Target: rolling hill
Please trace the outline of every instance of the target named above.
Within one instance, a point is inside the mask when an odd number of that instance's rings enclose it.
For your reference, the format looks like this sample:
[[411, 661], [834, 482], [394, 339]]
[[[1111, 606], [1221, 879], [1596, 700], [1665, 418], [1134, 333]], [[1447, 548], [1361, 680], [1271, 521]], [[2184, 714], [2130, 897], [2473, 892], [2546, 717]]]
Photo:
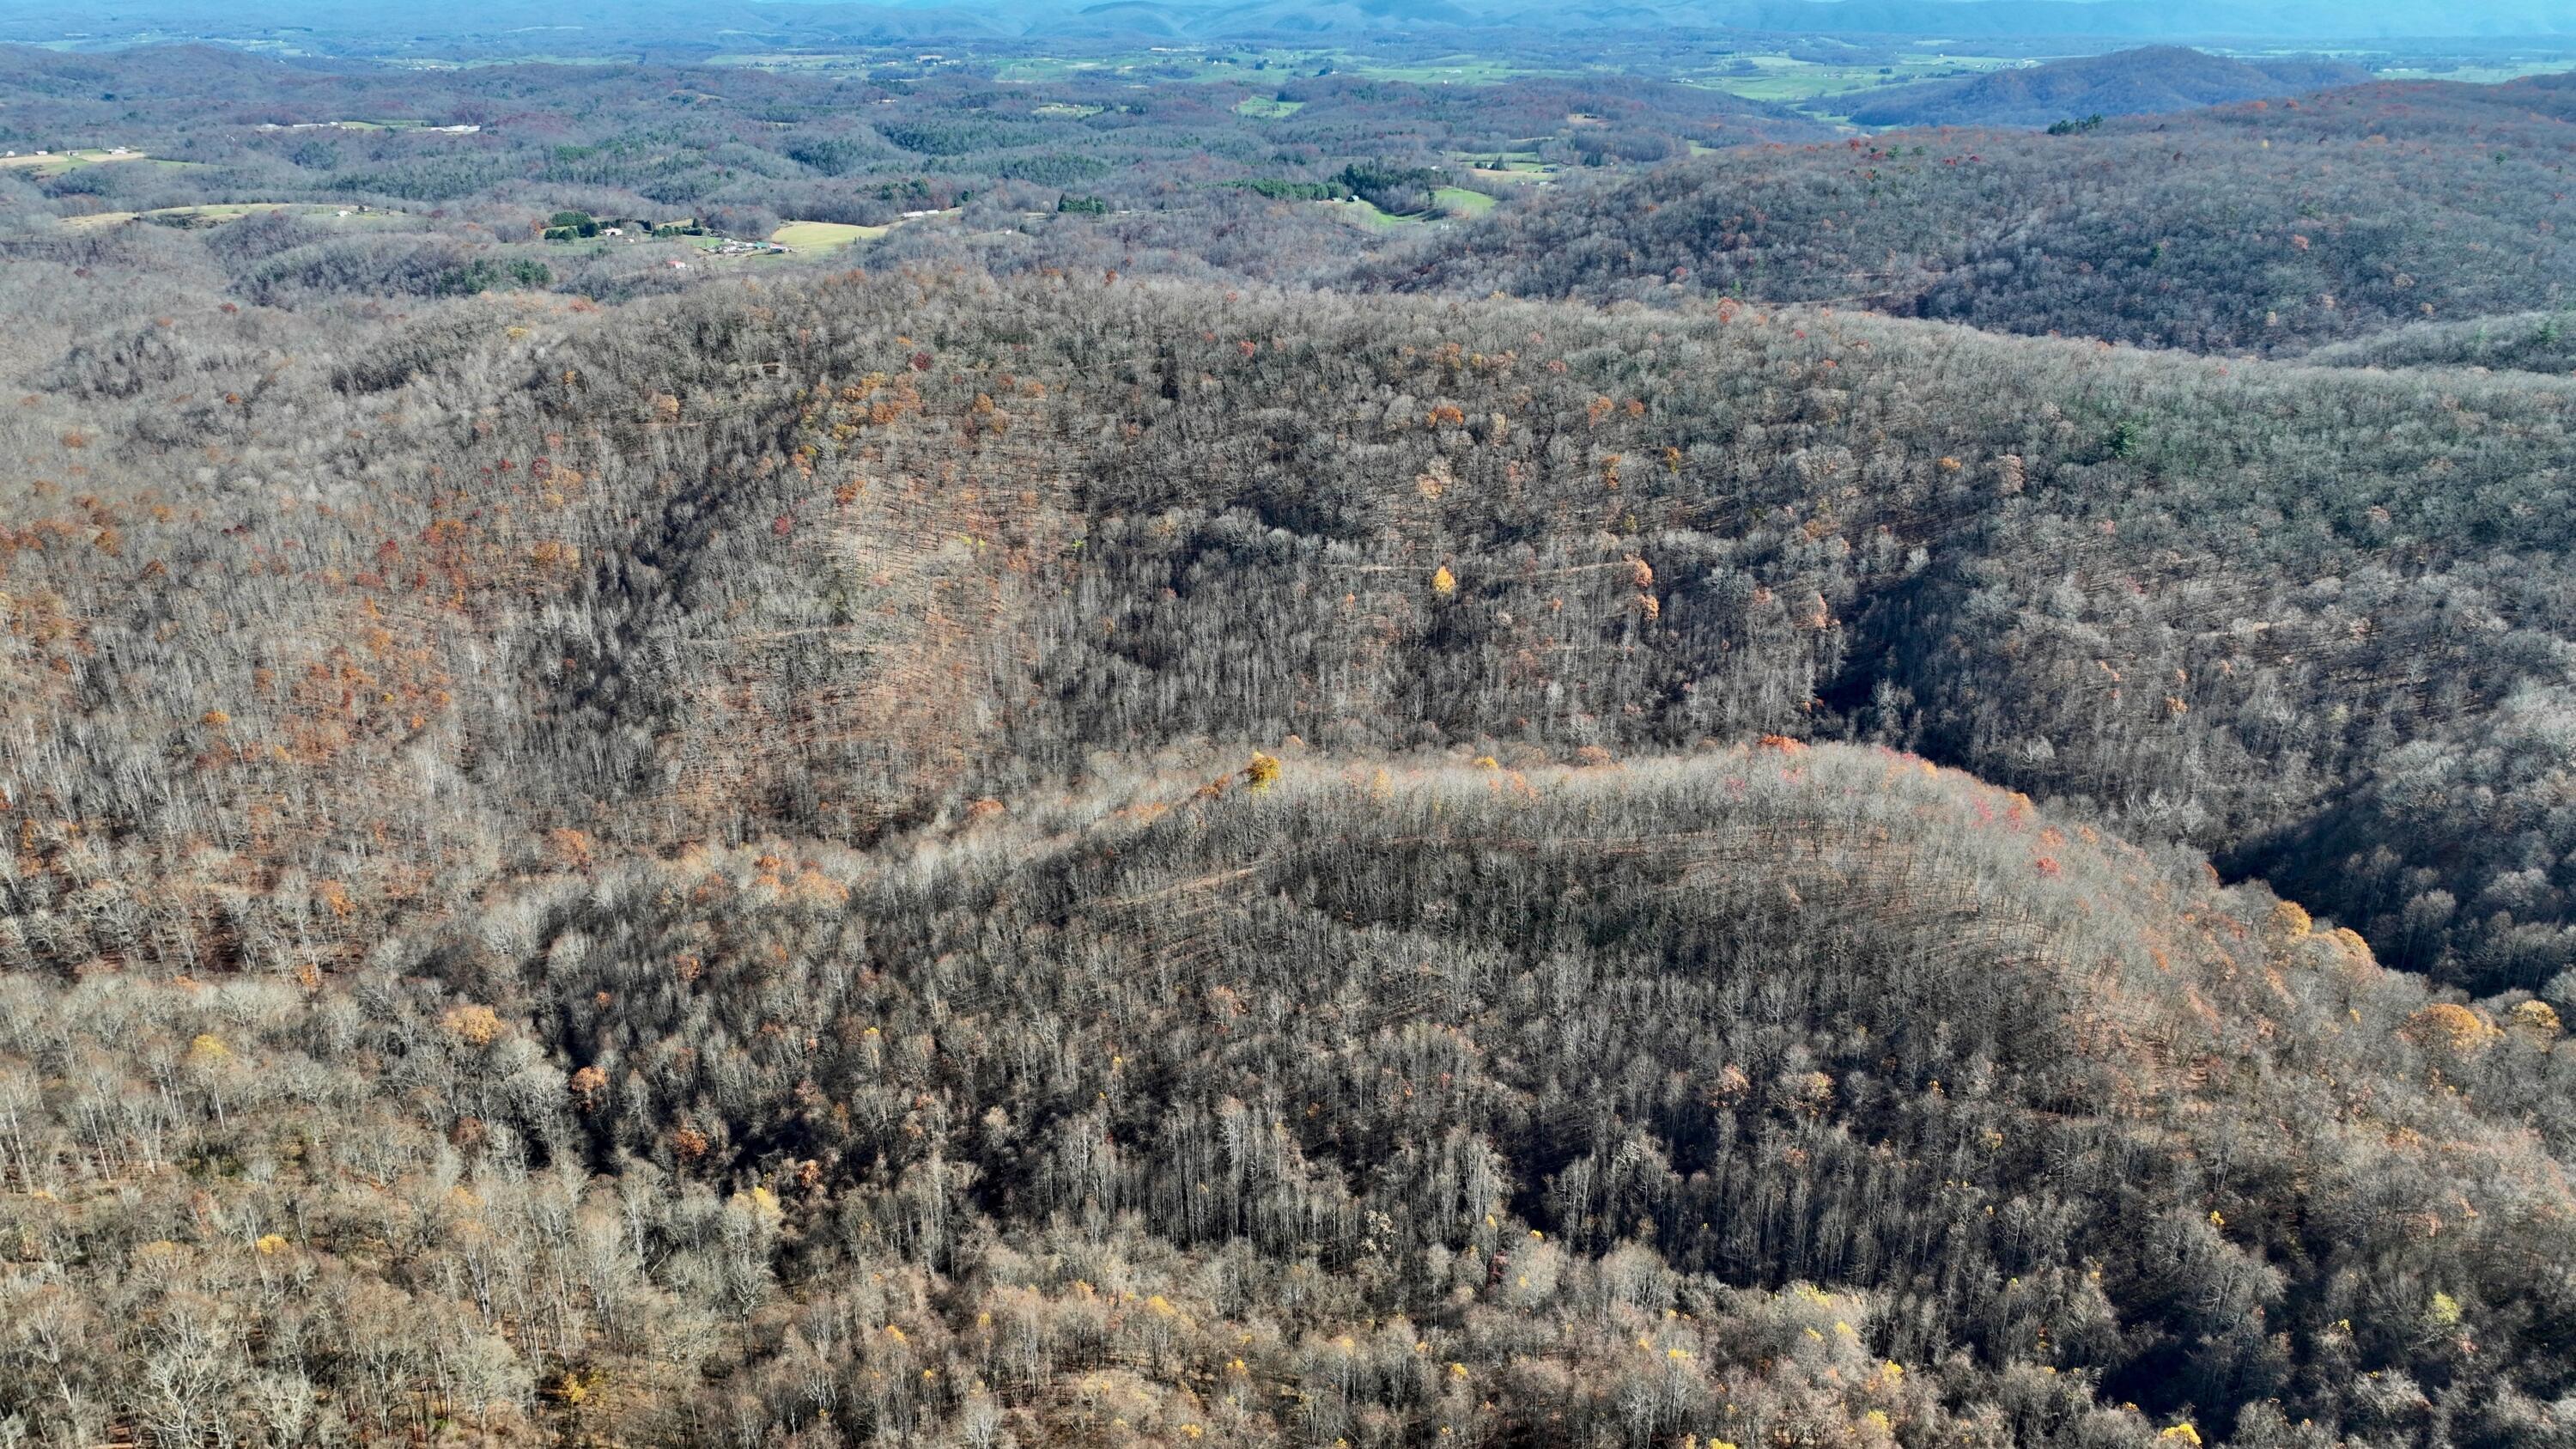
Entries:
[[[6, 1285], [69, 1396], [36, 1408], [38, 1425], [255, 1416], [289, 1382], [296, 1425], [350, 1435], [433, 1412], [504, 1438], [697, 1439], [712, 1415], [800, 1430], [1043, 1442], [1296, 1442], [1317, 1432], [1609, 1444], [1640, 1433], [1980, 1437], [2008, 1403], [2015, 1440], [2168, 1449], [2177, 1428], [2261, 1444], [2303, 1419], [2404, 1440], [2433, 1417], [2497, 1443], [2550, 1432], [2565, 1377], [2567, 1145], [2517, 1121], [2567, 1122], [2544, 1077], [2559, 1049], [2540, 1011], [2495, 1020], [2443, 1002], [2260, 889], [2234, 889], [1905, 755], [1786, 744], [1562, 771], [1308, 755], [1170, 759], [1109, 789], [1032, 791], [872, 850], [778, 842], [554, 863], [380, 943], [342, 985], [300, 990], [291, 977], [1, 976], [2, 1144], [31, 1189], [6, 1210], [42, 1252], [132, 1272]], [[161, 1107], [149, 1137], [90, 1115], [98, 1094]], [[172, 1362], [195, 1370], [168, 1392], [134, 1392]], [[76, 1059], [79, 1083], [23, 1065]]]
[[2234, 60], [2180, 47], [2151, 47], [1954, 79], [1924, 82], [1868, 92], [1849, 116], [1860, 125], [1887, 127], [1958, 125], [2043, 127], [2071, 118], [2162, 113], [2368, 82], [2369, 73], [2356, 66], [2332, 62], [2285, 60]]
[[2567, 167], [2576, 132], [2576, 80], [2542, 76], [2498, 86], [2383, 83], [2163, 117], [2118, 119], [2074, 136], [2005, 131], [1906, 132], [1792, 150], [1744, 149], [1683, 161], [1606, 189], [1549, 195], [1361, 268], [1364, 283], [1404, 289], [1657, 302], [1719, 298], [1859, 306], [2022, 333], [2059, 333], [2195, 351], [2286, 354], [2415, 322], [2451, 323], [2553, 306], [2576, 286]]

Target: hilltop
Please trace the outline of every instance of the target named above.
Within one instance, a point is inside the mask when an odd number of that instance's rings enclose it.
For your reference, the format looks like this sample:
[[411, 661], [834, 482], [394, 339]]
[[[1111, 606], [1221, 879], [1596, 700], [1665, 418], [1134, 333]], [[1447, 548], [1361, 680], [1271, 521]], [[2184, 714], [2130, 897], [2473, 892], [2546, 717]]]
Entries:
[[[329, 989], [249, 970], [213, 984], [91, 969], [75, 984], [11, 974], [0, 1052], [84, 1061], [82, 1088], [22, 1071], [10, 1076], [11, 1223], [61, 1260], [136, 1262], [78, 1294], [21, 1283], [8, 1300], [87, 1392], [37, 1418], [251, 1416], [281, 1378], [316, 1431], [335, 1438], [436, 1411], [504, 1438], [694, 1439], [716, 1415], [795, 1431], [1106, 1443], [1124, 1432], [1269, 1445], [1325, 1433], [1600, 1444], [1686, 1432], [1991, 1439], [1997, 1401], [2036, 1439], [2148, 1449], [2195, 1420], [2253, 1443], [2303, 1417], [2403, 1435], [2432, 1415], [2498, 1441], [2545, 1430], [2568, 1369], [2545, 1327], [2567, 1315], [2569, 1185], [2534, 1122], [2571, 1120], [2541, 1081], [2554, 1040], [2537, 1010], [2498, 1021], [2442, 1003], [2260, 890], [2234, 890], [1908, 756], [1784, 743], [1570, 771], [1310, 755], [1173, 758], [1108, 790], [1033, 789], [866, 852], [810, 841], [570, 855], [390, 935]], [[148, 1142], [89, 1119], [83, 1093], [106, 1090], [172, 1114]], [[128, 1397], [150, 1361], [200, 1366], [166, 1397]], [[207, 1331], [238, 1336], [239, 1355], [190, 1348]], [[173, 1062], [158, 1091], [123, 1061]]]

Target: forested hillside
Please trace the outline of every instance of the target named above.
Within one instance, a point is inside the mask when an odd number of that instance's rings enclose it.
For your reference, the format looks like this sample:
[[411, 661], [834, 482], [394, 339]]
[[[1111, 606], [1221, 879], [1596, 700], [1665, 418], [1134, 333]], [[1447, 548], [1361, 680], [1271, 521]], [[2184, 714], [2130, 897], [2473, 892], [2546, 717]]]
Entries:
[[[22, 781], [157, 880], [201, 832], [309, 843], [308, 873], [349, 884], [362, 923], [442, 853], [425, 838], [408, 864], [370, 832], [398, 758], [403, 796], [479, 840], [485, 814], [646, 842], [708, 808], [733, 830], [871, 831], [1083, 765], [1090, 751], [1204, 737], [1350, 748], [1625, 752], [1771, 734], [1880, 739], [2269, 870], [2294, 868], [2351, 788], [2494, 741], [2500, 709], [2568, 683], [2565, 490], [2573, 382], [2521, 374], [2438, 376], [2232, 365], [1841, 315], [1734, 310], [1610, 320], [1521, 304], [1340, 307], [1081, 279], [945, 277], [720, 289], [615, 312], [489, 299], [425, 324], [388, 322], [360, 357], [294, 357], [292, 314], [202, 307], [74, 341], [11, 428], [42, 480], [14, 552], [12, 593], [60, 623], [14, 633], [20, 717], [82, 743], [19, 757]], [[2542, 987], [2576, 958], [2558, 846], [2522, 846], [2470, 877], [2420, 829], [2372, 831], [2379, 869], [2331, 872], [2318, 898], [2408, 965], [2488, 990]], [[2561, 756], [2542, 746], [2498, 764], [2512, 793], [2549, 790]], [[307, 781], [274, 756], [298, 743], [351, 764]], [[175, 428], [197, 459], [181, 492], [163, 461]], [[158, 760], [202, 756], [183, 791]], [[353, 669], [392, 701], [326, 684]]]
[[2536, 1008], [2498, 1025], [2445, 1004], [2261, 891], [2231, 891], [1899, 754], [1778, 746], [1571, 772], [1256, 756], [1088, 795], [1041, 791], [876, 853], [780, 844], [558, 862], [383, 942], [325, 983], [255, 970], [173, 980], [137, 970], [14, 976], [3, 1029], [10, 1224], [40, 1261], [125, 1266], [16, 1279], [9, 1382], [31, 1430], [298, 1442], [448, 1425], [589, 1441], [1301, 1442], [2154, 1444], [2232, 1423], [2238, 1443], [2317, 1444], [2316, 1419], [2361, 1442], [2535, 1443], [2567, 1385], [2568, 1184], [2521, 1114], [2565, 1128], [2571, 1082]]
[[2089, 123], [2101, 117], [2169, 113], [2261, 98], [2288, 97], [2370, 81], [2369, 73], [2356, 66], [2323, 60], [2277, 59], [2236, 60], [2172, 45], [2077, 58], [1963, 78], [1920, 82], [1873, 92], [1852, 110], [1851, 119], [1860, 125], [1886, 127], [1956, 125], [2045, 127]]
[[[330, 101], [256, 120], [174, 80], [167, 143], [201, 162], [47, 152], [0, 181], [0, 1444], [1352, 1445], [2497, 1449], [2576, 1442], [2576, 801], [2576, 381], [2557, 333], [2560, 198], [2566, 87], [2383, 89], [2080, 132], [1728, 150], [1658, 170], [1620, 147], [1710, 103], [1615, 80], [1456, 86], [1297, 76], [1274, 93], [935, 73], [872, 90], [845, 80], [613, 65], [312, 80]], [[1031, 147], [1104, 158], [1112, 174], [887, 222], [831, 256], [753, 241], [765, 223], [935, 185], [933, 131], [985, 112], [952, 157], [979, 193]], [[1947, 263], [1912, 301], [1826, 290], [1834, 265], [1952, 213], [2028, 265]], [[441, 174], [408, 148], [456, 145], [491, 169], [446, 203], [319, 179]], [[345, 83], [416, 97], [414, 134], [319, 125]], [[2076, 264], [2059, 248], [2122, 226], [2160, 239], [2138, 272]], [[629, 233], [658, 176], [725, 229]], [[94, 61], [17, 58], [87, 115]], [[2248, 334], [2244, 307], [2290, 285], [2335, 293]], [[1546, 114], [1557, 151], [1459, 155]], [[1401, 155], [1358, 152], [1377, 108], [1420, 128]], [[847, 171], [794, 155], [818, 130], [848, 130]], [[1460, 176], [1538, 193], [1478, 217]], [[2278, 272], [2239, 254], [2291, 227]]]
[[1854, 305], [2020, 333], [2060, 333], [2198, 351], [2284, 353], [2426, 320], [2445, 323], [2559, 305], [2576, 285], [2570, 164], [2576, 161], [2576, 80], [2546, 76], [2494, 87], [2382, 84], [2178, 115], [2120, 120], [2062, 135], [1975, 131], [1908, 132], [1798, 149], [1750, 148], [1673, 164], [1597, 195], [1556, 194], [1364, 268], [1373, 283], [1405, 289], [1650, 301], [1695, 296]]

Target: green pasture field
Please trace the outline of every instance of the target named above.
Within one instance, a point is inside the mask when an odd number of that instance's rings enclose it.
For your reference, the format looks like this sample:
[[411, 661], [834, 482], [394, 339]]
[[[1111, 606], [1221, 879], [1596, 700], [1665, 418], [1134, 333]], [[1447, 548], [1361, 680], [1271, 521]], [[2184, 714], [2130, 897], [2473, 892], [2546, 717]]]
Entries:
[[84, 230], [103, 229], [132, 221], [159, 219], [198, 221], [211, 225], [269, 212], [290, 212], [304, 217], [346, 225], [379, 226], [406, 219], [406, 213], [383, 210], [361, 212], [352, 207], [307, 203], [256, 202], [203, 204], [134, 211], [99, 212], [65, 219], [65, 225]]

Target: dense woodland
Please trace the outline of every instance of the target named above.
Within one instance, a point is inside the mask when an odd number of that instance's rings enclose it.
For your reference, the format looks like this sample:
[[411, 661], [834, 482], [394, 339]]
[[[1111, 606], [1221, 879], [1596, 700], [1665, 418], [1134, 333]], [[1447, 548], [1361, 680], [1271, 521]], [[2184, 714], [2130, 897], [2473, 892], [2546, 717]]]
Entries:
[[[1847, 1446], [2576, 1445], [2576, 805], [2576, 462], [2555, 201], [2525, 194], [2565, 163], [2565, 87], [2379, 89], [2046, 135], [1922, 133], [1586, 164], [1570, 137], [1628, 94], [1639, 132], [1807, 123], [1633, 86], [1437, 88], [1304, 76], [1265, 117], [1196, 82], [1120, 92], [1130, 113], [969, 73], [880, 82], [646, 67], [314, 72], [309, 106], [222, 98], [222, 52], [5, 59], [61, 86], [44, 149], [122, 143], [195, 159], [0, 173], [0, 1203], [0, 1443], [182, 1446], [352, 1443]], [[680, 257], [680, 239], [538, 239], [552, 216], [706, 218], [744, 236], [945, 177], [990, 202], [819, 259]], [[1304, 187], [1400, 197], [1553, 112], [1571, 150], [1492, 217], [1365, 229]], [[1978, 268], [1873, 312], [1824, 287], [1840, 251], [2011, 210], [2032, 267]], [[2408, 306], [2366, 287], [2244, 333], [2246, 236], [2298, 224], [2286, 267], [2404, 265]], [[2173, 290], [2072, 290], [2053, 238], [2112, 197], [2172, 245]], [[449, 198], [346, 186], [455, 154], [487, 168]], [[1697, 260], [1649, 290], [1604, 258], [1650, 233]], [[1004, 161], [1059, 148], [1112, 168], [1076, 186], [1003, 177]], [[281, 130], [365, 104], [464, 132]], [[256, 200], [369, 208], [126, 220], [103, 214]], [[1693, 241], [1719, 200], [1764, 213], [1758, 247]], [[825, 130], [854, 139], [842, 171], [793, 152]], [[929, 134], [991, 112], [943, 172]]]

